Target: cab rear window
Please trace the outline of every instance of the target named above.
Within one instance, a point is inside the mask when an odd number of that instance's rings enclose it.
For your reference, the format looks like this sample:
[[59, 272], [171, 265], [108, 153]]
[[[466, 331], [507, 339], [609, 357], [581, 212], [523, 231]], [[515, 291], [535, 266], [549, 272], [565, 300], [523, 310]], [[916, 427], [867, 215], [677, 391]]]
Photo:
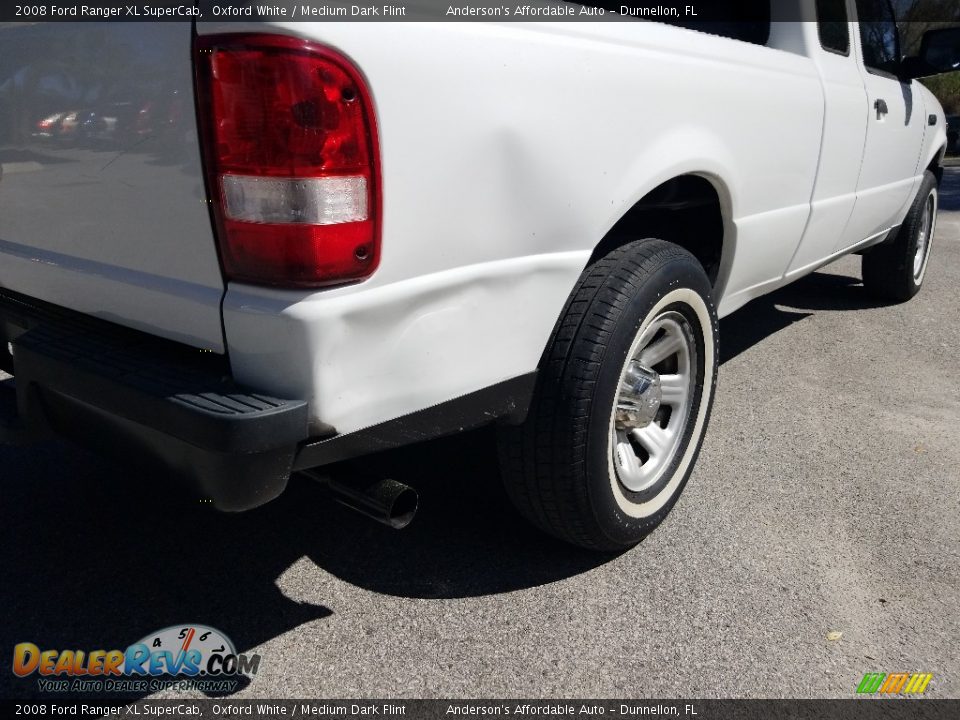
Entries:
[[[759, 45], [766, 45], [770, 36], [771, 22], [771, 11], [770, 0], [712, 0], [708, 3], [698, 3], [696, 7], [697, 19], [675, 18], [659, 16], [640, 17], [636, 19], [660, 22]], [[619, 2], [582, 3], [590, 7], [598, 7], [613, 13], [619, 13], [623, 4]]]

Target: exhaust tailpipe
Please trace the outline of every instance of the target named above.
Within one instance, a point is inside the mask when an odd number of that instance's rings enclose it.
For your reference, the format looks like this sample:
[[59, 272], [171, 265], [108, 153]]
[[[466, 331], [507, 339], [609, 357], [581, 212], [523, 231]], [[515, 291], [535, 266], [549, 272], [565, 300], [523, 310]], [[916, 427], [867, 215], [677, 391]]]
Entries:
[[323, 485], [337, 502], [370, 518], [395, 529], [403, 529], [412, 522], [418, 507], [418, 494], [413, 488], [392, 479], [359, 476], [353, 477], [348, 481], [338, 480], [317, 470], [304, 470], [302, 474]]

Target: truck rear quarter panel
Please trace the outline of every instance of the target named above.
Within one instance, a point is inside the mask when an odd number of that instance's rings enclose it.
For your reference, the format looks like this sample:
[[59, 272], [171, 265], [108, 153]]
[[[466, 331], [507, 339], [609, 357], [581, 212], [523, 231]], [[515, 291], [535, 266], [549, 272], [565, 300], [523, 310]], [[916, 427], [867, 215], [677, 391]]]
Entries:
[[715, 185], [724, 205], [727, 260], [716, 290], [721, 313], [731, 308], [725, 299], [781, 278], [806, 223], [817, 164], [823, 106], [819, 79], [812, 61], [800, 55], [652, 23], [404, 24], [402, 34], [388, 24], [198, 24], [199, 33], [265, 31], [298, 34], [335, 47], [355, 62], [368, 81], [378, 115], [383, 173], [383, 248], [380, 268], [370, 281], [313, 294], [231, 285], [224, 300], [224, 320], [232, 364], [238, 379], [284, 396], [310, 397], [313, 418], [347, 432], [418, 410], [535, 369], [560, 311], [592, 251], [617, 220], [652, 188], [679, 174], [701, 174]]

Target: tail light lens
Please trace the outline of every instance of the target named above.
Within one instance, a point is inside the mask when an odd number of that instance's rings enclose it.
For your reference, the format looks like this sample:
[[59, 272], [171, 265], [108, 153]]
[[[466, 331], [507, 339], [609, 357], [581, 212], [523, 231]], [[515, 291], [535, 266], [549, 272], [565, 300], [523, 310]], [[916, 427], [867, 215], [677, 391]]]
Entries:
[[333, 51], [296, 38], [271, 35], [233, 34], [198, 38], [195, 50], [206, 165], [224, 271], [229, 279], [257, 284], [316, 287], [359, 280], [370, 276], [378, 266], [380, 251], [380, 221], [379, 152], [373, 106], [364, 80], [350, 62]]

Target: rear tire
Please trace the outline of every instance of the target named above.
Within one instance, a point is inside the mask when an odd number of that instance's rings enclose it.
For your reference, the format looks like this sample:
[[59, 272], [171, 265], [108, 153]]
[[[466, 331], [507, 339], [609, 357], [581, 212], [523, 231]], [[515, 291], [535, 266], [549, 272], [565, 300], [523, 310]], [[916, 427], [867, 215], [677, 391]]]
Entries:
[[862, 275], [865, 288], [878, 297], [897, 302], [904, 302], [916, 295], [922, 284], [927, 267], [936, 226], [936, 217], [938, 206], [938, 194], [936, 178], [930, 171], [926, 171], [918, 193], [895, 238], [866, 252], [862, 258]]
[[500, 457], [506, 490], [519, 511], [534, 524], [555, 537], [585, 548], [610, 551], [627, 548], [639, 542], [666, 517], [682, 490], [697, 458], [712, 407], [717, 369], [717, 319], [708, 278], [699, 262], [686, 250], [658, 239], [630, 242], [585, 269], [556, 326], [540, 368], [534, 399], [524, 425], [500, 429]]

